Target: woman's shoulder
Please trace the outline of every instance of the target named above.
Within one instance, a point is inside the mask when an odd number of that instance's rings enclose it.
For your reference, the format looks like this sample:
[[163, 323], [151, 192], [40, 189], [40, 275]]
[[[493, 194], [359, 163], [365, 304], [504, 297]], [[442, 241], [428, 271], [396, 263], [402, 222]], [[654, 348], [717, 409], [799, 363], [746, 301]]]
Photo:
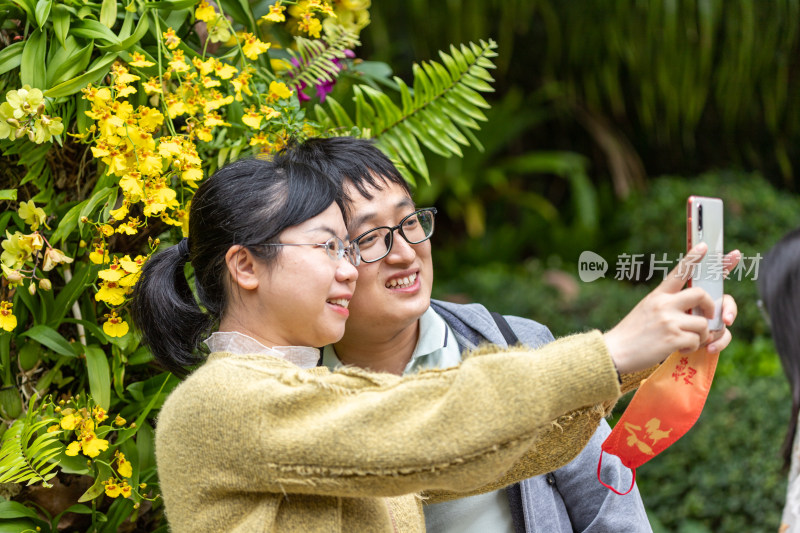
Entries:
[[282, 374], [298, 369], [290, 363], [279, 358], [261, 354], [235, 354], [224, 352], [212, 352], [204, 363], [190, 374], [174, 389], [165, 402], [161, 416], [172, 411], [220, 410], [229, 402], [239, 402], [252, 388], [253, 382], [280, 378]]

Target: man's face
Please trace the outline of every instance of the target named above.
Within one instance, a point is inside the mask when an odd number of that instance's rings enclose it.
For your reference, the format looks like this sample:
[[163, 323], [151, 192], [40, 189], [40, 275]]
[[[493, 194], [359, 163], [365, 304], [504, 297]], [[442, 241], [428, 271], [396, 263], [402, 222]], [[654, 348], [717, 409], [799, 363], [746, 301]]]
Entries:
[[[433, 272], [430, 240], [411, 245], [395, 229], [392, 248], [385, 257], [373, 263], [363, 263], [358, 267], [359, 275], [355, 291], [349, 306], [350, 316], [347, 323], [345, 336], [385, 334], [393, 335], [414, 324], [429, 306], [433, 279]], [[348, 207], [349, 221], [348, 232], [352, 239], [377, 226], [394, 227], [406, 216], [415, 211], [414, 203], [404, 188], [397, 184], [380, 181], [379, 188], [371, 188], [367, 191], [374, 196], [372, 200], [365, 199], [353, 186], [346, 186], [347, 192], [352, 201]]]

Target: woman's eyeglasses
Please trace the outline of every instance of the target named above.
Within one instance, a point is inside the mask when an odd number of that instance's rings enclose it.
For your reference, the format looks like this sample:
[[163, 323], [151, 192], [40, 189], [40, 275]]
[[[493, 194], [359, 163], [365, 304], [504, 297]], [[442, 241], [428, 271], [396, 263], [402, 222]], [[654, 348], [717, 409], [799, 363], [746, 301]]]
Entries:
[[398, 225], [392, 227], [384, 226], [375, 228], [363, 233], [350, 241], [358, 248], [361, 260], [366, 263], [376, 262], [386, 256], [392, 250], [394, 230], [398, 230], [403, 239], [410, 244], [418, 244], [430, 238], [434, 230], [434, 217], [437, 212], [435, 208], [427, 208], [418, 210], [403, 218]]
[[328, 256], [333, 260], [337, 261], [346, 256], [349, 262], [354, 266], [360, 265], [360, 257], [358, 245], [352, 241], [347, 247], [340, 238], [333, 236], [324, 243], [264, 243], [263, 246], [311, 246], [324, 248]]

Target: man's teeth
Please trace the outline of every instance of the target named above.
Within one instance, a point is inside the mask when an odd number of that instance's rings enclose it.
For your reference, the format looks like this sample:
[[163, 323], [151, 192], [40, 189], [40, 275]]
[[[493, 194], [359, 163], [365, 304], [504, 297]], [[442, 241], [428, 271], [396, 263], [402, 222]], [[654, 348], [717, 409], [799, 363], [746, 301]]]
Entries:
[[393, 279], [386, 283], [386, 288], [403, 288], [408, 287], [414, 284], [417, 278], [417, 274], [415, 273], [407, 277], [401, 278], [397, 278]]
[[331, 300], [327, 300], [327, 302], [346, 308], [347, 308], [349, 304], [349, 300], [347, 299], [329, 299]]

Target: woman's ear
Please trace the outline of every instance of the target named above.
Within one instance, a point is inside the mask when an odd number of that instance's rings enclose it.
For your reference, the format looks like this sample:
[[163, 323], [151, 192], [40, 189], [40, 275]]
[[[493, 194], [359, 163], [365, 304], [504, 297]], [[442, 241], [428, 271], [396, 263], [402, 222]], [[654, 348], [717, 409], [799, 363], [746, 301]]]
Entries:
[[256, 259], [252, 253], [246, 248], [240, 245], [235, 245], [230, 247], [225, 256], [225, 259], [232, 283], [240, 288], [248, 290], [253, 290], [257, 289], [259, 285], [259, 281], [257, 273], [258, 269], [256, 263]]

